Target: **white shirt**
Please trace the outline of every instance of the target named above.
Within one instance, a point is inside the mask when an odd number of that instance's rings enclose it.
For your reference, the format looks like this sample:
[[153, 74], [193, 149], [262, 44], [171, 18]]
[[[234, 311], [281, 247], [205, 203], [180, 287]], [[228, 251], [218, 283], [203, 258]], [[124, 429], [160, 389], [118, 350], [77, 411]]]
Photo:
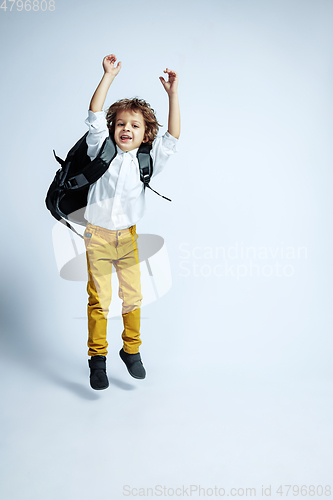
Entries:
[[[145, 192], [143, 183], [140, 179], [139, 165], [137, 155], [138, 148], [125, 153], [117, 146], [117, 154], [105, 174], [89, 187], [85, 219], [92, 224], [111, 230], [124, 229], [136, 224], [143, 216], [145, 209]], [[88, 117], [85, 121], [89, 128], [86, 140], [88, 148], [87, 154], [92, 161], [97, 155], [105, 139], [110, 134], [103, 110], [95, 113], [89, 110]], [[153, 177], [162, 171], [170, 155], [177, 151], [177, 139], [167, 132], [161, 137], [157, 137], [153, 142], [150, 154], [153, 161]]]

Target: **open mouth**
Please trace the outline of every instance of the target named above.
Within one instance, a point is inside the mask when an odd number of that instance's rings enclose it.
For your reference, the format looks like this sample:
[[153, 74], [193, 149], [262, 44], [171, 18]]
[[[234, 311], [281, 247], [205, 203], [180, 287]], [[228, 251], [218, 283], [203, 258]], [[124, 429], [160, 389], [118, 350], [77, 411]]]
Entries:
[[131, 137], [127, 135], [122, 135], [121, 134], [120, 139], [125, 142], [126, 141], [132, 140], [131, 139]]

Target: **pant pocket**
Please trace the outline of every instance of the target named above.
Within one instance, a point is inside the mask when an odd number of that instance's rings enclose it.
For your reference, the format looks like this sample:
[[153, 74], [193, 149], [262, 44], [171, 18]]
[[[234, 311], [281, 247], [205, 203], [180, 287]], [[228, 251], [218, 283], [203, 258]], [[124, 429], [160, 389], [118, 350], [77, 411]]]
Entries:
[[94, 231], [91, 229], [89, 228], [85, 230], [84, 235], [84, 240], [86, 248], [87, 249], [89, 248], [94, 237]]

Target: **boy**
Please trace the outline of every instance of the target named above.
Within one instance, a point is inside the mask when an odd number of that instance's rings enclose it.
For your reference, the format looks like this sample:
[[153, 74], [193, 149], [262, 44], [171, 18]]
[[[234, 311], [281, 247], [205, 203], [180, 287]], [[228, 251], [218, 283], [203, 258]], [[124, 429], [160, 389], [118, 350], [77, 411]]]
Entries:
[[144, 379], [146, 374], [139, 351], [140, 341], [140, 310], [142, 298], [141, 292], [139, 259], [138, 255], [136, 225], [143, 215], [145, 207], [145, 194], [144, 185], [140, 178], [137, 150], [143, 142], [152, 145], [150, 153], [153, 161], [153, 176], [162, 170], [170, 154], [177, 151], [176, 146], [180, 133], [180, 115], [177, 90], [178, 84], [178, 74], [168, 69], [163, 72], [168, 74], [168, 82], [159, 77], [169, 97], [169, 109], [168, 130], [163, 137], [156, 138], [159, 126], [152, 108], [142, 99], [122, 99], [109, 107], [106, 118], [102, 110], [109, 87], [121, 68], [121, 61], [115, 66], [116, 56], [112, 53], [103, 59], [104, 74], [91, 100], [86, 124], [90, 127], [87, 137], [88, 154], [92, 161], [97, 155], [106, 137], [110, 134], [116, 143], [117, 154], [104, 175], [90, 186], [85, 214], [85, 218], [88, 222], [84, 236], [86, 248], [88, 275], [88, 348], [91, 387], [96, 390], [106, 389], [109, 384], [106, 372], [107, 343], [106, 338], [107, 317], [111, 298], [111, 281], [112, 263], [115, 267], [119, 282], [119, 296], [122, 300], [122, 313], [124, 328], [122, 335], [123, 347], [119, 353], [131, 376], [138, 379]]

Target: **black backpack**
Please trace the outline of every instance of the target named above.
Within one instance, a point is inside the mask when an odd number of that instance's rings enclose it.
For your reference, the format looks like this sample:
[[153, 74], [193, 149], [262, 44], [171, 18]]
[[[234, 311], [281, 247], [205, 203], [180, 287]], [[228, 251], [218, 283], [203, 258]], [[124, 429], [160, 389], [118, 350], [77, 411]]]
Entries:
[[[116, 144], [110, 135], [104, 141], [96, 158], [92, 162], [87, 153], [87, 146], [86, 139], [88, 131], [73, 147], [67, 154], [65, 161], [58, 157], [53, 149], [54, 155], [57, 161], [61, 164], [61, 168], [57, 171], [53, 181], [49, 188], [45, 201], [47, 207], [56, 219], [66, 225], [77, 234], [81, 236], [71, 225], [68, 221], [80, 224], [86, 227], [87, 222], [84, 218], [84, 213], [87, 203], [87, 198], [90, 185], [97, 181], [107, 170], [111, 162], [117, 154]], [[169, 201], [171, 200], [153, 190], [149, 184], [153, 171], [153, 164], [150, 152], [152, 146], [145, 143], [142, 143], [138, 150], [137, 154], [140, 172], [140, 179], [144, 184], [144, 188], [147, 187]]]

